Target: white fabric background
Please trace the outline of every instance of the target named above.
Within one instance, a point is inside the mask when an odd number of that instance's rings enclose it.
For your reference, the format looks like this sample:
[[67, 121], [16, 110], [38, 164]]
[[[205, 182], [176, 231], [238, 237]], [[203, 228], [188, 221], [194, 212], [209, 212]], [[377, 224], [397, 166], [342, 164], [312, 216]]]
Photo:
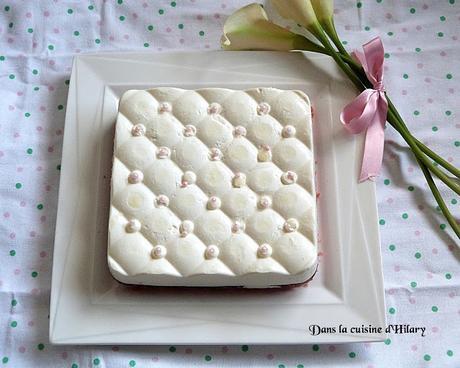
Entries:
[[[256, 367], [352, 366], [365, 367], [460, 367], [460, 281], [458, 243], [444, 223], [409, 151], [392, 129], [388, 127], [383, 172], [378, 181], [378, 191], [388, 322], [427, 326], [427, 336], [409, 335], [390, 335], [386, 343], [282, 347], [270, 346], [54, 347], [48, 343], [49, 293], [54, 229], [67, 90], [72, 56], [78, 53], [114, 50], [149, 50], [159, 52], [174, 49], [204, 50], [218, 48], [222, 25], [227, 15], [249, 2], [240, 0], [179, 0], [173, 1], [93, 0], [0, 0], [0, 314], [0, 367], [169, 367], [173, 366]], [[376, 35], [382, 36], [387, 53], [385, 82], [390, 95], [414, 133], [456, 165], [460, 166], [460, 86], [460, 0], [399, 1], [395, 0], [336, 1], [336, 21], [340, 35], [349, 48], [357, 47]], [[442, 188], [449, 206], [459, 218], [460, 198]]]

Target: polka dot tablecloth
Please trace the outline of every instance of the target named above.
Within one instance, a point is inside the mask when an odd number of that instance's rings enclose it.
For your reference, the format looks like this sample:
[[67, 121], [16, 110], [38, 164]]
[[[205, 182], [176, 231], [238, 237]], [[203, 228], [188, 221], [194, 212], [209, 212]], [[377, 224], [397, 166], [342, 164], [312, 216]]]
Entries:
[[[389, 334], [386, 342], [369, 344], [313, 345], [290, 347], [260, 346], [54, 347], [48, 343], [48, 320], [53, 241], [66, 101], [72, 56], [84, 52], [135, 50], [162, 52], [172, 49], [206, 50], [218, 48], [222, 25], [227, 15], [249, 2], [238, 0], [178, 0], [174, 1], [132, 0], [81, 1], [47, 0], [34, 1], [0, 0], [0, 256], [0, 365], [6, 367], [215, 367], [276, 367], [280, 368], [313, 366], [404, 367], [460, 367], [460, 297], [459, 246], [441, 215], [408, 149], [391, 127], [387, 129], [383, 172], [378, 181], [378, 196], [388, 322], [426, 327], [425, 337], [415, 334]], [[354, 1], [336, 0], [336, 20], [339, 32], [346, 47], [355, 48], [378, 34], [382, 37], [386, 50], [385, 82], [390, 95], [414, 133], [455, 165], [460, 166], [460, 66], [460, 0], [431, 0], [413, 1], [379, 0]], [[442, 188], [449, 207], [458, 218], [460, 212], [460, 198]]]

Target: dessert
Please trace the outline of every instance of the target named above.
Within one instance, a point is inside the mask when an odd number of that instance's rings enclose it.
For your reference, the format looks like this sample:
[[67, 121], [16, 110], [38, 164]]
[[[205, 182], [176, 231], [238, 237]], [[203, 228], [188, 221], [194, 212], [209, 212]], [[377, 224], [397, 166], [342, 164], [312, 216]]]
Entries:
[[316, 208], [310, 103], [304, 92], [264, 88], [256, 88], [243, 91], [218, 88], [194, 90], [163, 87], [149, 90], [129, 90], [121, 97], [115, 135], [108, 242], [108, 261], [110, 273], [122, 283], [164, 286], [226, 286], [267, 287], [300, 283], [309, 279], [315, 273], [317, 257], [316, 234]]

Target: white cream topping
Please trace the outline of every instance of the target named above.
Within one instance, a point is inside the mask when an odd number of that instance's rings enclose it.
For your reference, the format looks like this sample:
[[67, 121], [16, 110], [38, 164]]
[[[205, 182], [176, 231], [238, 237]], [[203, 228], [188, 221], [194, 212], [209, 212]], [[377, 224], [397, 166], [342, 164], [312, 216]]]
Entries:
[[205, 275], [211, 280], [215, 275], [243, 276], [248, 273], [262, 277], [268, 273], [279, 275], [279, 280], [309, 271], [316, 261], [315, 232], [315, 202], [313, 186], [313, 161], [311, 149], [311, 125], [308, 100], [302, 93], [265, 88], [242, 91], [219, 89], [206, 89], [201, 92], [187, 91], [175, 88], [159, 88], [148, 91], [130, 91], [122, 98], [117, 126], [114, 151], [115, 158], [112, 179], [112, 204], [109, 235], [109, 256], [126, 275], [140, 277], [148, 284], [155, 284], [155, 275], [178, 277], [187, 285], [188, 276]]

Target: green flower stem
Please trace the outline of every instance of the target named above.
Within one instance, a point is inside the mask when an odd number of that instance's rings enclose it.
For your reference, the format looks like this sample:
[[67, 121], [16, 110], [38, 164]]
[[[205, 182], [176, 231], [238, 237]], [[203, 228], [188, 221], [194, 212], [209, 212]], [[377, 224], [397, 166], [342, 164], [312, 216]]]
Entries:
[[428, 184], [432, 193], [436, 200], [444, 216], [448, 222], [459, 239], [460, 239], [460, 227], [450, 212], [445, 203], [432, 177], [430, 172], [423, 163], [418, 160], [418, 157], [417, 160], [420, 166]]
[[[428, 147], [413, 136], [407, 127], [403, 120], [398, 111], [392, 102], [389, 96], [386, 94], [387, 99], [389, 107], [389, 110], [391, 110], [399, 121], [402, 128], [406, 130], [407, 133], [411, 135], [414, 141], [421, 151], [432, 159], [447, 170], [460, 179], [460, 170], [443, 158], [437, 154]], [[351, 58], [348, 54], [346, 55], [342, 55], [344, 60], [352, 69], [356, 73], [358, 77], [361, 81], [366, 87], [372, 87], [366, 76], [362, 67]]]
[[359, 89], [357, 90], [362, 90], [363, 86], [361, 81], [350, 68], [335, 51], [327, 36], [324, 31], [318, 23], [315, 27], [315, 35], [318, 39], [323, 45], [330, 53], [330, 55], [338, 65], [349, 78], [352, 83]]
[[[460, 227], [457, 223], [455, 219], [447, 207], [434, 181], [430, 172], [425, 163], [421, 161], [418, 155], [414, 153], [416, 160], [422, 171], [424, 175], [430, 189], [432, 193], [444, 216], [448, 222], [459, 239], [460, 239]], [[391, 109], [388, 113], [388, 120], [393, 126], [393, 120], [398, 119]]]
[[[389, 122], [403, 137], [411, 148], [414, 155], [425, 176], [428, 184], [442, 212], [458, 237], [460, 238], [460, 232], [459, 227], [444, 202], [434, 181], [428, 168], [430, 165], [435, 174], [456, 192], [458, 186], [454, 183], [441, 171], [434, 166], [426, 157], [423, 152], [429, 150], [434, 154], [434, 159], [442, 159], [438, 161], [445, 161], [429, 149], [423, 150], [418, 146], [422, 143], [417, 141], [410, 133], [407, 127], [390, 100], [389, 105]], [[344, 48], [337, 45], [341, 44], [335, 31], [330, 39], [336, 38], [336, 42], [333, 41], [336, 46], [343, 54], [340, 62], [337, 61], [337, 54], [328, 40], [323, 38], [320, 31], [318, 32], [320, 40], [340, 67], [360, 91], [369, 86], [369, 82], [362, 69], [348, 54]], [[359, 82], [354, 78], [350, 77], [350, 68], [353, 76], [360, 75]], [[346, 61], [348, 66], [343, 66]]]
[[[424, 144], [418, 140], [414, 136], [413, 138], [417, 145], [424, 153], [446, 169], [447, 170], [460, 179], [460, 170], [454, 166], [434, 152]], [[405, 124], [402, 118], [399, 114], [396, 108], [393, 104], [390, 98], [387, 95], [387, 100], [389, 105], [389, 109], [394, 113], [396, 117], [401, 123], [404, 129], [410, 134], [409, 130]]]
[[334, 18], [330, 18], [330, 19], [322, 21], [321, 25], [326, 33], [333, 42], [334, 44], [337, 48], [339, 52], [340, 53], [344, 55], [348, 55], [348, 54], [342, 43], [339, 38], [337, 33], [333, 19]]

